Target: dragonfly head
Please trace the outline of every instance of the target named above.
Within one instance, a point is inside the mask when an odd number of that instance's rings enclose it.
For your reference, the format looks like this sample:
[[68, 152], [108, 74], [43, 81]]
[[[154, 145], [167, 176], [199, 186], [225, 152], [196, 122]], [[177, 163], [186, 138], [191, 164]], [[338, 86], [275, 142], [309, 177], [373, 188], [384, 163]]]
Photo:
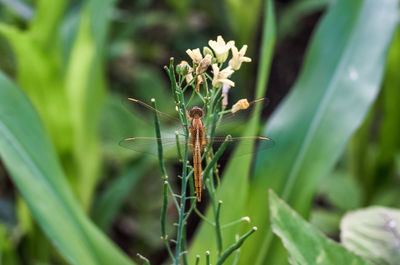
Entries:
[[189, 116], [192, 118], [202, 118], [204, 114], [203, 110], [199, 107], [195, 106], [196, 107], [191, 108], [189, 112]]

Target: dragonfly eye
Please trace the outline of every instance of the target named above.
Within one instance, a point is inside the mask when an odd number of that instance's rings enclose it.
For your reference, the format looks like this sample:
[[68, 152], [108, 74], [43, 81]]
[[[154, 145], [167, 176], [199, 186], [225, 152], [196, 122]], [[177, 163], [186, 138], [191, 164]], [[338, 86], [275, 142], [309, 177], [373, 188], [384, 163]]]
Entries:
[[198, 116], [200, 118], [202, 118], [204, 113], [203, 114], [203, 110], [199, 107], [196, 106], [192, 108], [189, 112], [190, 117], [195, 118], [193, 117]]

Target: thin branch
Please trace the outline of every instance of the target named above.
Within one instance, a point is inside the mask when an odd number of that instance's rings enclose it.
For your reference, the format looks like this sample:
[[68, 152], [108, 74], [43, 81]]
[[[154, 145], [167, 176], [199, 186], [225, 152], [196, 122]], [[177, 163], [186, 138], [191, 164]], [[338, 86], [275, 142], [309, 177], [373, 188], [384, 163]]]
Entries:
[[257, 230], [257, 227], [253, 227], [252, 229], [239, 238], [239, 240], [232, 245], [227, 249], [224, 252], [218, 260], [216, 264], [217, 265], [222, 265], [225, 260], [236, 250], [239, 249], [246, 239]]

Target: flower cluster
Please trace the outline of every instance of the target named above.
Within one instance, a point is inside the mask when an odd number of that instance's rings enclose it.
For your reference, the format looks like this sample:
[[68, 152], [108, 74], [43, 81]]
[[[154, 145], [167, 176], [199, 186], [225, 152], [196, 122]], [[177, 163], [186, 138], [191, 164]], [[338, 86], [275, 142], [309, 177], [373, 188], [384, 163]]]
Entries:
[[[234, 41], [225, 42], [222, 36], [218, 36], [216, 41], [211, 39], [208, 44], [212, 48], [206, 47], [203, 48], [203, 55], [198, 47], [192, 50], [188, 49], [186, 52], [192, 60], [193, 64], [193, 68], [189, 66], [190, 70], [186, 73], [186, 81], [190, 82], [193, 78], [194, 73], [199, 76], [205, 73], [211, 64], [213, 74], [212, 83], [214, 87], [218, 88], [222, 85], [226, 85], [230, 87], [234, 87], [234, 82], [229, 79], [234, 72], [234, 71], [239, 70], [243, 62], [251, 62], [251, 58], [245, 56], [247, 45], [244, 45], [239, 51]], [[223, 69], [222, 68], [223, 64], [227, 61], [229, 55], [229, 51], [232, 51], [232, 57], [229, 61], [227, 66]]]

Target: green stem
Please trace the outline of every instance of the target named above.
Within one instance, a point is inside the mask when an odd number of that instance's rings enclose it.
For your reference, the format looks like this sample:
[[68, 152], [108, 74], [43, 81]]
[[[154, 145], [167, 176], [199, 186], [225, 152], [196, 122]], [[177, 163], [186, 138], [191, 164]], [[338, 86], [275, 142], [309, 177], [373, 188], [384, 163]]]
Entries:
[[210, 252], [208, 251], [206, 251], [206, 265], [210, 265]]
[[[184, 265], [188, 265], [187, 253], [187, 249], [186, 240], [183, 240], [182, 245], [183, 263]], [[186, 238], [186, 227], [184, 227], [183, 233], [183, 237]]]
[[239, 238], [239, 240], [232, 245], [227, 249], [224, 252], [218, 260], [216, 264], [217, 265], [222, 265], [225, 260], [236, 250], [239, 249], [246, 239], [253, 233], [257, 230], [257, 227], [253, 227], [252, 229], [245, 234]]
[[[156, 111], [154, 113], [154, 119], [156, 136], [158, 139], [157, 143], [158, 151], [158, 158], [161, 170], [162, 176], [162, 177], [165, 181], [167, 178], [167, 176], [165, 164], [163, 157], [163, 149], [161, 139], [160, 125], [157, 111]], [[154, 98], [151, 99], [152, 105], [152, 106], [155, 110], [157, 110], [157, 107], [156, 102]]]
[[171, 84], [171, 88], [174, 96], [175, 102], [178, 103], [178, 96], [176, 92], [176, 85], [177, 87], [176, 81], [174, 69], [174, 59], [172, 56], [170, 59], [170, 63], [169, 67], [165, 66], [164, 68], [167, 72], [168, 73]]
[[220, 257], [222, 250], [223, 247], [222, 242], [222, 233], [220, 223], [220, 210], [222, 203], [221, 199], [220, 201], [219, 199], [215, 216], [215, 226], [217, 238], [217, 245], [218, 253], [218, 257]]
[[181, 253], [183, 236], [184, 222], [185, 209], [186, 201], [186, 197], [187, 175], [187, 170], [188, 148], [188, 134], [185, 134], [185, 144], [183, 160], [182, 164], [183, 164], [182, 174], [181, 195], [179, 214], [178, 229], [176, 244], [175, 261], [174, 265], [179, 265], [179, 262]]
[[[179, 113], [183, 126], [185, 141], [184, 153], [182, 163], [182, 181], [181, 188], [179, 216], [177, 237], [176, 244], [175, 256], [175, 260], [174, 264], [179, 265], [182, 247], [182, 241], [187, 239], [183, 238], [184, 225], [185, 227], [184, 219], [185, 215], [186, 197], [186, 193], [188, 177], [187, 172], [188, 151], [189, 139], [189, 125], [186, 113], [185, 103], [183, 93], [181, 90], [175, 89], [175, 92], [178, 98], [177, 104]], [[174, 71], [173, 65], [170, 69], [170, 73]], [[175, 74], [172, 75], [175, 76]]]
[[168, 181], [164, 181], [163, 190], [163, 204], [161, 212], [161, 237], [164, 241], [167, 240], [166, 227], [166, 215], [168, 203]]
[[204, 221], [208, 223], [213, 226], [215, 226], [215, 224], [211, 221], [198, 210], [196, 206], [194, 209], [194, 210], [197, 215]]
[[186, 91], [189, 86], [193, 85], [194, 81], [197, 80], [197, 75], [195, 75], [193, 79], [188, 83], [186, 85], [182, 90], [184, 93]]
[[190, 103], [194, 97], [194, 96], [196, 93], [197, 92], [193, 89], [191, 96], [188, 101], [186, 107], [188, 107]]
[[147, 265], [151, 265], [150, 264], [149, 260], [145, 257], [141, 255], [138, 253], [137, 252], [137, 256], [143, 261], [143, 264]]
[[237, 224], [242, 222], [246, 222], [250, 223], [250, 221], [249, 217], [243, 217], [235, 221], [225, 224], [221, 226], [221, 229], [224, 229]]
[[181, 161], [182, 159], [182, 155], [180, 146], [179, 141], [179, 132], [177, 131], [175, 132], [176, 144], [177, 147], [178, 157]]
[[200, 260], [200, 255], [196, 255], [195, 265], [198, 265]]
[[170, 193], [175, 205], [177, 209], [179, 209], [179, 205], [175, 197], [175, 194], [170, 184], [169, 183], [168, 181], [168, 189]]
[[[163, 193], [163, 204], [161, 212], [161, 220], [160, 218], [161, 226], [161, 237], [165, 244], [168, 252], [172, 260], [174, 260], [174, 256], [171, 249], [168, 241], [168, 237], [166, 233], [166, 214], [168, 203], [168, 192], [169, 184], [167, 180], [168, 178], [166, 170], [165, 163], [163, 157], [163, 149], [161, 139], [160, 125], [157, 111], [154, 111], [154, 121], [155, 125], [156, 137], [160, 140], [157, 141], [158, 151], [158, 157], [162, 175], [163, 180], [164, 178]], [[151, 101], [152, 103], [152, 107], [157, 110], [157, 106], [154, 97]]]
[[230, 141], [231, 137], [231, 136], [228, 135], [225, 140], [218, 149], [216, 153], [214, 155], [211, 160], [207, 165], [203, 172], [204, 172], [203, 175], [206, 182], [208, 174], [213, 167], [217, 162], [220, 157], [221, 157], [227, 146]]

